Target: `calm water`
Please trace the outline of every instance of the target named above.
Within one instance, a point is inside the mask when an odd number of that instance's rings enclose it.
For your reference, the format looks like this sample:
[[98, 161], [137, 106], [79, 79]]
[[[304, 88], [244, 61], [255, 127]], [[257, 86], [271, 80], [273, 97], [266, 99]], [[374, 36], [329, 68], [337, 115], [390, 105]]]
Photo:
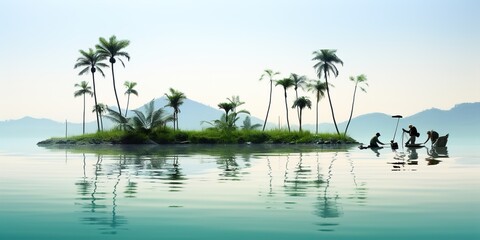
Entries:
[[403, 149], [393, 153], [390, 149], [381, 149], [377, 153], [370, 150], [360, 150], [355, 146], [324, 149], [317, 146], [167, 146], [124, 149], [109, 147], [94, 149], [51, 149], [39, 148], [32, 142], [3, 141], [0, 150], [0, 239], [263, 239], [480, 239], [480, 152], [473, 147], [450, 146], [432, 153], [432, 149], [421, 148], [414, 151]]

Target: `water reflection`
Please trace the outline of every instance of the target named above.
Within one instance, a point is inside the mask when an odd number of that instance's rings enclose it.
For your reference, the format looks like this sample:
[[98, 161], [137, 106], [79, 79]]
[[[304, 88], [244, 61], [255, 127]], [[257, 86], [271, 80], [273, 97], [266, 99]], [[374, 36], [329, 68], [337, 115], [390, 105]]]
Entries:
[[338, 198], [339, 200], [339, 195], [335, 193], [329, 192], [330, 185], [331, 180], [333, 176], [333, 165], [337, 158], [338, 153], [334, 153], [330, 162], [328, 169], [327, 175], [325, 181], [325, 185], [322, 191], [317, 198], [318, 202], [315, 205], [316, 209], [315, 214], [327, 220], [324, 222], [322, 222], [316, 225], [320, 226], [319, 231], [334, 231], [333, 226], [337, 226], [338, 222], [334, 222], [332, 218], [337, 218], [341, 216], [341, 211], [339, 205]]
[[426, 159], [428, 165], [435, 165], [439, 164], [442, 160], [439, 160], [445, 158], [449, 158], [448, 151], [447, 147], [433, 147], [430, 149], [427, 148], [427, 152], [428, 156]]
[[[85, 215], [81, 220], [84, 224], [96, 226], [103, 234], [117, 234], [118, 227], [119, 228], [127, 223], [126, 218], [118, 214], [117, 195], [117, 189], [120, 182], [122, 172], [121, 169], [122, 164], [119, 161], [112, 188], [111, 204], [109, 204], [108, 193], [102, 189], [108, 189], [107, 182], [103, 182], [101, 177], [105, 175], [102, 166], [103, 157], [101, 156], [97, 156], [97, 160], [95, 165], [94, 176], [90, 183], [85, 179], [87, 179], [85, 171], [85, 154], [84, 156], [84, 176], [82, 180], [82, 184], [78, 184], [81, 190], [78, 192], [81, 196], [79, 199], [83, 201], [80, 205], [84, 210]], [[94, 186], [90, 191], [89, 186]], [[110, 211], [107, 209], [111, 207]]]
[[174, 155], [173, 157], [172, 155], [172, 163], [168, 165], [168, 161], [164, 166], [167, 171], [166, 170], [166, 175], [164, 179], [166, 183], [169, 187], [169, 191], [172, 192], [178, 192], [182, 190], [183, 190], [184, 181], [187, 180], [187, 179], [182, 171], [182, 169], [180, 166], [179, 161], [179, 157], [178, 155]]
[[[89, 155], [82, 152], [82, 174], [76, 182], [79, 205], [82, 209], [81, 223], [94, 226], [103, 234], [116, 234], [127, 229], [128, 221], [127, 216], [122, 213], [122, 205], [129, 201], [145, 201], [143, 189], [174, 194], [185, 191], [192, 192], [185, 188], [189, 186], [189, 177], [193, 169], [201, 169], [208, 165], [208, 172], [212, 171], [211, 167], [214, 163], [217, 180], [201, 178], [214, 188], [216, 183], [227, 181], [237, 181], [254, 182], [262, 184], [268, 188], [266, 195], [272, 199], [267, 201], [267, 209], [275, 210], [274, 206], [280, 202], [285, 210], [295, 210], [304, 208], [304, 204], [308, 202], [313, 214], [320, 218], [316, 224], [319, 231], [334, 231], [339, 224], [338, 218], [343, 216], [342, 201], [352, 201], [359, 205], [365, 204], [367, 197], [367, 189], [364, 182], [357, 178], [354, 162], [346, 150], [325, 151], [321, 149], [303, 151], [298, 149], [291, 153], [271, 154], [273, 153], [239, 152], [228, 148], [223, 151], [219, 151], [211, 156], [174, 153], [146, 155], [140, 154], [129, 154], [107, 155], [101, 154]], [[264, 166], [263, 178], [251, 180], [251, 175], [257, 173], [249, 169], [255, 167], [256, 172], [260, 166]], [[158, 198], [159, 206], [178, 207], [184, 207], [180, 200], [172, 204], [163, 204], [166, 199]], [[281, 168], [272, 168], [272, 157], [278, 157], [278, 163]], [[176, 196], [160, 194], [154, 197], [164, 196], [169, 200], [175, 201]], [[346, 176], [348, 181], [341, 180], [335, 184], [334, 179], [338, 180]], [[182, 166], [187, 162], [187, 171]], [[335, 169], [338, 163], [340, 169]], [[348, 182], [348, 186], [341, 185]], [[165, 187], [158, 186], [163, 183]], [[338, 161], [338, 158], [346, 161]], [[352, 189], [347, 191], [346, 187]]]
[[239, 166], [236, 160], [236, 157], [234, 153], [230, 151], [226, 151], [220, 155], [217, 161], [219, 168], [223, 169], [223, 172], [219, 173], [220, 179], [221, 180], [231, 180], [236, 181], [240, 180], [239, 175], [238, 177], [239, 170]]
[[355, 193], [349, 198], [356, 200], [356, 203], [360, 205], [366, 205], [367, 195], [367, 191], [366, 182], [361, 181], [359, 182], [357, 181], [357, 177], [355, 171], [355, 167], [354, 162], [352, 158], [348, 152], [347, 154], [347, 158], [350, 165], [350, 171], [355, 188]]
[[423, 152], [423, 149], [425, 149], [427, 156], [425, 159], [427, 161], [427, 165], [437, 165], [442, 162], [442, 158], [449, 158], [447, 147], [433, 147], [430, 149], [427, 147], [422, 147], [420, 148], [407, 148], [407, 152], [399, 152], [394, 150], [395, 155], [394, 158], [395, 162], [389, 162], [393, 167], [392, 171], [415, 171], [417, 170], [416, 166], [420, 163], [418, 162], [419, 156], [419, 151]]

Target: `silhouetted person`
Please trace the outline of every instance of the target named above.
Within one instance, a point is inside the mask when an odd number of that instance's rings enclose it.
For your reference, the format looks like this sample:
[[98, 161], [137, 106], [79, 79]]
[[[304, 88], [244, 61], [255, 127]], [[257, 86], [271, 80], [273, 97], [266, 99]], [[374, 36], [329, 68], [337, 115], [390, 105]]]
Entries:
[[438, 132], [437, 132], [433, 130], [429, 131], [427, 131], [427, 135], [428, 137], [424, 143], [424, 144], [428, 142], [430, 140], [431, 140], [431, 144], [434, 145], [437, 140], [438, 140], [439, 136]]
[[369, 146], [371, 148], [376, 148], [381, 147], [378, 144], [384, 145], [384, 143], [383, 143], [378, 139], [380, 135], [380, 133], [377, 133], [371, 138]]
[[409, 139], [406, 143], [405, 145], [414, 144], [415, 144], [416, 138], [417, 137], [419, 137], [419, 134], [415, 126], [411, 125], [408, 126], [409, 130], [406, 130], [402, 128], [403, 132], [409, 133], [410, 138]]

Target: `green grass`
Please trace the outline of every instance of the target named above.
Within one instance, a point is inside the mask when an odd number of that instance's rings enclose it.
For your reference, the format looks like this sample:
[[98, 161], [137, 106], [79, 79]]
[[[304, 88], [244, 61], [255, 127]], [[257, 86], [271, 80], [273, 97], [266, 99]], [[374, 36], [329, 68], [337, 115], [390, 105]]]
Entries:
[[53, 138], [42, 142], [45, 144], [51, 143], [84, 144], [99, 144], [103, 143], [114, 144], [141, 144], [154, 142], [160, 144], [188, 143], [197, 144], [236, 144], [251, 143], [258, 144], [262, 143], [283, 144], [312, 143], [354, 143], [356, 141], [350, 137], [331, 133], [312, 134], [308, 131], [296, 131], [288, 132], [287, 130], [277, 129], [263, 131], [257, 130], [244, 130], [222, 131], [213, 129], [209, 129], [197, 131], [191, 130], [186, 131], [180, 130], [174, 131], [169, 128], [162, 128], [148, 134], [137, 132], [129, 132], [118, 130], [111, 130], [89, 134], [74, 136], [67, 138]]

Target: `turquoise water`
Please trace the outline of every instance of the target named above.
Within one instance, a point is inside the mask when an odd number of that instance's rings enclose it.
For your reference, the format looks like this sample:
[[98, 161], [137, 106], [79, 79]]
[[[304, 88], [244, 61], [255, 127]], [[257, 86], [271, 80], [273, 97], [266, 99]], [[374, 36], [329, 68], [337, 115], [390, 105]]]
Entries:
[[400, 149], [396, 153], [387, 148], [375, 152], [350, 146], [323, 149], [317, 146], [278, 145], [274, 146], [163, 146], [156, 148], [141, 148], [121, 149], [116, 147], [73, 149], [46, 149], [23, 143], [23, 145], [3, 143], [0, 153], [0, 239], [264, 239], [480, 239], [480, 153], [472, 147], [450, 146], [435, 153], [425, 148], [415, 150]]

